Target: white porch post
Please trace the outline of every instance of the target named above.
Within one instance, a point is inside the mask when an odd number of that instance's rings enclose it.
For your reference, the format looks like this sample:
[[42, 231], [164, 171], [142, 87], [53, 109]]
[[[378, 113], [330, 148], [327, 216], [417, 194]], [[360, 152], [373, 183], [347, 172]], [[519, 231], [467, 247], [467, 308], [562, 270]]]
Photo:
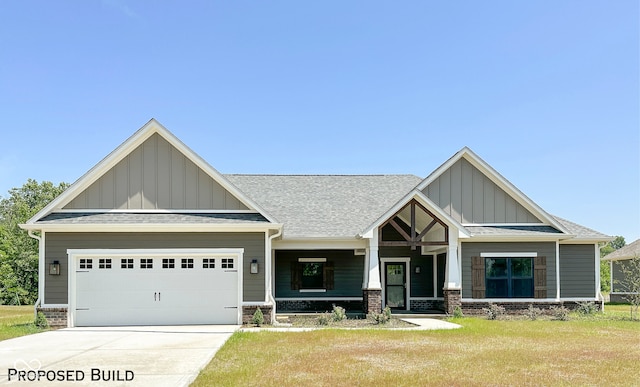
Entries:
[[372, 233], [373, 234], [369, 242], [369, 247], [367, 251], [368, 275], [366, 281], [367, 281], [365, 289], [370, 290], [381, 290], [381, 286], [379, 264], [378, 241], [378, 230], [379, 229], [375, 228]]
[[459, 264], [458, 253], [458, 230], [449, 227], [449, 241], [446, 265], [445, 280], [444, 289], [461, 289], [461, 268]]

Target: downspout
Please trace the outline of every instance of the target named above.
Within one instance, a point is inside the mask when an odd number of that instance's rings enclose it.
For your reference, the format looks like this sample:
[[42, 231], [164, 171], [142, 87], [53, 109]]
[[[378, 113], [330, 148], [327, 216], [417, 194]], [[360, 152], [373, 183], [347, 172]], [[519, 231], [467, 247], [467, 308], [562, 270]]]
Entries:
[[28, 236], [38, 241], [39, 262], [38, 267], [38, 297], [34, 305], [34, 319], [37, 318], [37, 311], [41, 301], [43, 295], [44, 277], [44, 253], [42, 247], [42, 236], [35, 235], [33, 230], [28, 230]]
[[274, 259], [273, 252], [272, 243], [274, 239], [280, 237], [282, 234], [282, 226], [275, 234], [268, 237], [268, 249], [267, 253], [265, 257], [265, 273], [268, 274], [266, 283], [267, 297], [267, 302], [272, 303], [271, 316], [271, 320], [272, 324], [277, 325], [276, 316], [276, 304], [275, 299], [273, 295], [272, 289], [273, 283], [272, 260]]

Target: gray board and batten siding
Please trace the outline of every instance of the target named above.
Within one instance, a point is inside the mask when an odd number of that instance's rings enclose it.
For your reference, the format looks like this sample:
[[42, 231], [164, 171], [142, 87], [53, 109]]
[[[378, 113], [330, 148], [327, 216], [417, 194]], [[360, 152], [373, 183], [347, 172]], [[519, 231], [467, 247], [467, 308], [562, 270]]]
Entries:
[[158, 134], [154, 134], [70, 202], [64, 209], [116, 209], [129, 210], [152, 209], [189, 209], [212, 210], [247, 210], [248, 208], [177, 149]]
[[546, 286], [548, 298], [555, 298], [556, 280], [555, 260], [556, 252], [556, 246], [555, 242], [468, 242], [462, 244], [461, 262], [462, 268], [462, 298], [472, 298], [472, 257], [479, 257], [483, 253], [535, 253], [540, 257], [546, 257]]
[[[364, 255], [354, 255], [354, 250], [276, 250], [275, 255], [275, 298], [311, 298], [346, 297], [362, 297], [362, 290], [364, 263]], [[326, 258], [328, 262], [333, 262], [334, 282], [334, 288], [325, 290], [327, 292], [302, 292], [292, 289], [292, 263], [298, 261], [298, 258]]]
[[260, 268], [265, 268], [265, 233], [259, 233], [153, 233], [47, 233], [45, 249], [45, 268], [55, 260], [61, 262], [61, 274], [57, 276], [45, 275], [45, 304], [68, 304], [68, 274], [69, 267], [67, 249], [159, 249], [182, 248], [244, 248], [243, 263], [243, 301], [248, 302], [261, 302], [265, 300], [265, 270], [260, 270], [258, 274], [249, 274], [249, 267], [252, 259], [257, 259]]
[[595, 297], [596, 285], [595, 260], [596, 248], [594, 244], [587, 245], [559, 245], [560, 285], [560, 295], [562, 298], [569, 297]]
[[487, 177], [479, 170], [462, 157], [425, 188], [423, 193], [455, 220], [463, 224], [480, 223], [542, 223], [535, 216]]

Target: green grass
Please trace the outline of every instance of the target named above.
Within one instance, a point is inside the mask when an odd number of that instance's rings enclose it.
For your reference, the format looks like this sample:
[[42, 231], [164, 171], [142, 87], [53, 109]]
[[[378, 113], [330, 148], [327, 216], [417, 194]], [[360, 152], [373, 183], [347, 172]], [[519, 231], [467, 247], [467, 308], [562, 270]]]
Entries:
[[327, 329], [297, 333], [259, 332], [255, 333], [241, 332], [235, 333], [194, 382], [194, 386], [288, 386], [383, 385], [406, 386], [429, 385], [467, 386], [504, 385], [601, 385], [612, 386], [637, 385], [640, 354], [640, 322], [628, 319], [628, 305], [606, 306], [606, 312], [588, 316], [571, 315], [571, 321], [488, 320], [481, 318], [464, 318], [455, 320], [464, 327], [458, 330], [440, 331], [347, 330]]
[[33, 306], [12, 306], [0, 305], [0, 340], [4, 340], [16, 337], [42, 332], [44, 330], [34, 326], [34, 317]]

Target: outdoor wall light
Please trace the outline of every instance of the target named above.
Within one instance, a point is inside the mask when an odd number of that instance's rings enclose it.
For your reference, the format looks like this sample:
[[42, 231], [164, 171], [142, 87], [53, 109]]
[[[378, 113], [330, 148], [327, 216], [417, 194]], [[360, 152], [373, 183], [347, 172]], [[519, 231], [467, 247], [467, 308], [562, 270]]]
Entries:
[[49, 275], [60, 275], [60, 265], [59, 261], [55, 260], [54, 259], [53, 263], [49, 264]]
[[258, 263], [257, 259], [253, 259], [250, 264], [250, 273], [253, 274], [258, 274]]
[[421, 267], [419, 266], [415, 266], [415, 272], [416, 274], [420, 274], [421, 272]]

